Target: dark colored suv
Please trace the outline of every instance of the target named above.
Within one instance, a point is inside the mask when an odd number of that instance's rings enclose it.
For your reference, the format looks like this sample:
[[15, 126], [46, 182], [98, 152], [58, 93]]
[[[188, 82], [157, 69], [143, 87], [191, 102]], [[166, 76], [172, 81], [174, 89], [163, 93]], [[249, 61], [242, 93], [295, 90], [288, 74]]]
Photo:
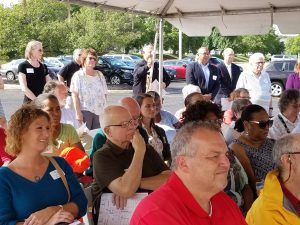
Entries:
[[285, 89], [285, 85], [289, 74], [290, 74], [294, 71], [295, 63], [296, 65], [296, 60], [283, 60], [279, 61], [271, 61], [264, 70], [269, 74], [272, 85], [272, 96], [277, 97], [279, 97]]
[[100, 57], [99, 56], [98, 63], [95, 68], [97, 70], [101, 71], [104, 75], [107, 81], [114, 85], [118, 85], [122, 83], [126, 83], [131, 85], [133, 82], [133, 72], [134, 68], [127, 65], [121, 61], [117, 59], [106, 57]]

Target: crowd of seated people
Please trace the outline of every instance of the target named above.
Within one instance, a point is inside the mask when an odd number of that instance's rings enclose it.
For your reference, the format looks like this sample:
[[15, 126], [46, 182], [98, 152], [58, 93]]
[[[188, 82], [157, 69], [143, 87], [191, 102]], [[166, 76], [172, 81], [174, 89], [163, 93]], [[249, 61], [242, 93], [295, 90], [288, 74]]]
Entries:
[[[226, 157], [228, 162], [218, 155], [203, 156], [208, 161], [215, 162], [219, 160], [227, 179], [221, 189], [231, 198], [224, 202], [233, 200], [249, 224], [260, 224], [264, 221], [282, 220], [274, 217], [263, 208], [271, 208], [273, 204], [281, 204], [277, 209], [286, 220], [294, 221], [285, 224], [299, 224], [299, 209], [297, 205], [299, 178], [298, 166], [299, 159], [297, 147], [299, 135], [295, 134], [299, 125], [300, 95], [298, 90], [291, 89], [284, 91], [279, 100], [279, 114], [271, 118], [264, 108], [251, 102], [247, 89], [242, 88], [234, 91], [231, 96], [231, 108], [225, 112], [216, 104], [202, 95], [195, 85], [191, 85], [184, 89], [184, 108], [178, 110], [176, 114], [163, 110], [163, 102], [158, 93], [152, 91], [138, 95], [135, 99], [126, 96], [115, 105], [104, 107], [100, 119], [100, 127], [94, 137], [91, 148], [86, 152], [76, 131], [82, 121], [72, 110], [64, 108], [67, 90], [63, 83], [51, 80], [44, 87], [44, 94], [39, 95], [28, 105], [23, 106], [13, 114], [9, 122], [7, 132], [0, 128], [0, 152], [2, 163], [0, 171], [0, 200], [9, 204], [0, 206], [0, 223], [49, 224], [61, 222], [70, 222], [86, 213], [86, 199], [78, 182], [83, 174], [90, 177], [94, 202], [94, 222], [97, 223], [101, 194], [107, 192], [113, 193], [113, 204], [118, 208], [122, 209], [126, 207], [126, 201], [139, 191], [154, 192], [165, 182], [176, 180], [171, 172], [175, 165], [185, 173], [192, 164], [186, 165], [179, 160], [181, 156], [190, 157], [188, 152], [178, 156], [174, 148], [169, 148], [173, 141], [178, 148], [179, 134], [182, 128], [186, 133], [191, 132], [191, 124], [208, 123], [215, 128], [210, 128], [203, 124], [198, 128], [214, 136], [227, 148]], [[56, 161], [64, 173], [70, 188], [69, 194], [63, 182], [57, 183], [53, 176], [62, 177], [52, 172], [57, 170], [51, 159]], [[31, 201], [30, 206], [25, 210], [22, 202], [40, 198], [44, 201]], [[57, 187], [57, 191], [47, 189], [42, 192], [40, 188], [49, 185]], [[26, 192], [20, 190], [24, 187], [31, 190], [25, 199], [20, 197]], [[209, 137], [206, 144], [213, 141], [209, 136], [197, 134], [201, 138]], [[272, 192], [272, 187], [280, 195], [276, 197]], [[183, 175], [182, 182], [189, 187]], [[200, 203], [201, 209], [208, 209]], [[70, 161], [70, 151], [73, 154]], [[203, 210], [209, 214], [210, 210]], [[45, 193], [47, 197], [41, 198]]]

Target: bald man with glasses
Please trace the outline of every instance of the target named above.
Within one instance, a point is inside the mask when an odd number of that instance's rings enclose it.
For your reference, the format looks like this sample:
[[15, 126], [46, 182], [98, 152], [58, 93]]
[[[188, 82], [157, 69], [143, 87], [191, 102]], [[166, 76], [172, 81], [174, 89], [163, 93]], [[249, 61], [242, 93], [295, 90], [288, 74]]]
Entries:
[[187, 84], [191, 84], [199, 86], [201, 90], [201, 92], [204, 96], [206, 100], [214, 100], [214, 99], [218, 92], [220, 87], [220, 70], [215, 66], [209, 63], [210, 53], [209, 49], [206, 47], [202, 47], [198, 49], [198, 50], [196, 58], [196, 62], [194, 62], [188, 65], [186, 71], [186, 80]]
[[150, 191], [154, 190], [162, 184], [170, 176], [170, 170], [162, 160], [158, 154], [150, 145], [146, 145], [144, 140], [137, 129], [137, 126], [128, 110], [121, 106], [109, 106], [104, 109], [104, 113], [101, 119], [101, 124], [104, 132], [107, 138], [105, 145], [98, 151], [94, 154], [93, 161], [94, 169], [93, 167], [94, 180], [92, 187], [92, 193], [95, 204], [95, 209], [99, 209], [99, 200], [102, 192], [113, 192], [113, 202], [117, 208], [124, 208], [127, 199], [133, 196], [138, 190]]

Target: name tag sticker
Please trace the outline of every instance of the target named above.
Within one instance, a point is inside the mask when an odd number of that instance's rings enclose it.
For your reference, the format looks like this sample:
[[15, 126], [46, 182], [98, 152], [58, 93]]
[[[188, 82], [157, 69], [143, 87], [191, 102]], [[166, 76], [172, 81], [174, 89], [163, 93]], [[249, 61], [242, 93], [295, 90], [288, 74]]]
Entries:
[[214, 74], [212, 78], [214, 79], [212, 80], [217, 80], [217, 76], [215, 75]]
[[34, 73], [34, 69], [32, 68], [27, 68], [26, 71], [28, 73]]
[[58, 172], [56, 171], [58, 170], [53, 170], [55, 171], [52, 171], [49, 173], [51, 176], [53, 180], [55, 180], [59, 178], [60, 178], [60, 176]]

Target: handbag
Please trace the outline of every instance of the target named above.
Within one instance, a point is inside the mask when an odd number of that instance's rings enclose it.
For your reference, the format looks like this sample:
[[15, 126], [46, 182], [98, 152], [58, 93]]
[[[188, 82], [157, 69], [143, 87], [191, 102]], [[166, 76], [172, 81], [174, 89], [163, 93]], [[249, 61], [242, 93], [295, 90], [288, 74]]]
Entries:
[[68, 195], [68, 202], [70, 201], [71, 197], [69, 187], [64, 173], [61, 168], [58, 164], [55, 159], [51, 157], [47, 157], [51, 163], [52, 163], [59, 175], [67, 191]]

